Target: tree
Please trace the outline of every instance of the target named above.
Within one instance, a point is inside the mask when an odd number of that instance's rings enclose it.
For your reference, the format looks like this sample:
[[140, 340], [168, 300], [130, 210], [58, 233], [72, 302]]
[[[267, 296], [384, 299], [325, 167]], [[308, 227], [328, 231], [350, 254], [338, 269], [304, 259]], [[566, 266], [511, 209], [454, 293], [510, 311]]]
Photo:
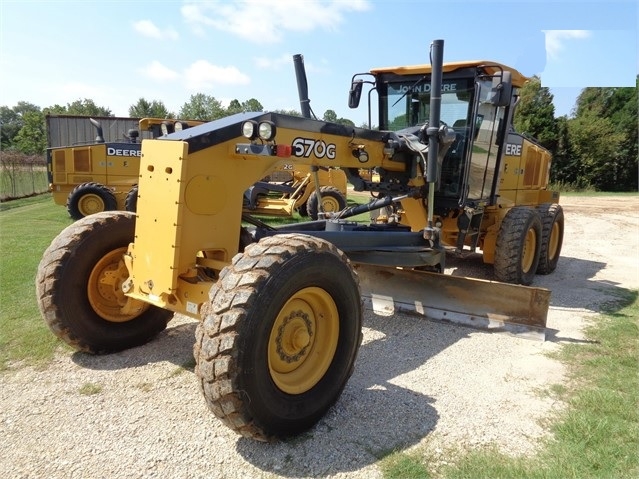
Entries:
[[264, 110], [263, 106], [259, 101], [254, 98], [248, 100], [241, 103], [236, 99], [232, 100], [226, 110], [225, 114], [228, 116], [239, 113], [246, 112], [260, 112]]
[[556, 119], [557, 129], [557, 144], [555, 152], [552, 159], [550, 177], [553, 182], [570, 185], [578, 185], [578, 180], [579, 162], [571, 143], [570, 138], [568, 125], [569, 121], [565, 115]]
[[295, 110], [277, 109], [272, 111], [275, 113], [283, 114], [287, 115], [301, 117], [302, 115], [299, 111]]
[[61, 114], [83, 116], [101, 116], [103, 117], [114, 116], [109, 108], [99, 106], [91, 99], [85, 99], [81, 100], [77, 100], [64, 106], [56, 104], [45, 109], [45, 113], [50, 114]]
[[183, 119], [199, 120], [204, 121], [209, 121], [221, 118], [225, 116], [225, 110], [222, 106], [221, 102], [211, 96], [202, 93], [191, 95], [190, 100], [182, 106], [179, 113], [179, 117]]
[[348, 119], [342, 118], [338, 118], [334, 110], [329, 109], [325, 111], [323, 118], [324, 121], [340, 124], [348, 126], [355, 126], [354, 122]]
[[5, 106], [0, 107], [0, 143], [3, 150], [16, 148], [15, 139], [25, 122], [25, 115], [32, 113], [41, 113], [40, 107], [25, 101], [20, 101], [12, 108]]
[[264, 107], [262, 105], [257, 99], [253, 98], [250, 99], [242, 103], [242, 108], [244, 112], [259, 112], [264, 111]]
[[140, 98], [137, 103], [129, 107], [129, 116], [133, 118], [159, 118], [163, 119], [168, 118], [174, 118], [175, 114], [169, 112], [162, 101], [154, 100], [150, 102], [143, 98]]
[[14, 144], [19, 151], [28, 155], [38, 155], [44, 153], [47, 145], [47, 138], [44, 114], [40, 111], [28, 111], [23, 116], [23, 125], [14, 139]]
[[637, 190], [638, 183], [637, 116], [637, 88], [585, 88], [578, 97], [574, 117], [569, 123], [570, 140], [580, 161], [581, 182], [605, 191], [626, 191]]
[[522, 87], [520, 93], [520, 100], [513, 121], [515, 129], [519, 132], [530, 135], [534, 138], [543, 146], [548, 149], [554, 154], [557, 146], [557, 128], [556, 121], [554, 117], [555, 112], [553, 102], [553, 96], [547, 87], [542, 87], [539, 77], [535, 76]]

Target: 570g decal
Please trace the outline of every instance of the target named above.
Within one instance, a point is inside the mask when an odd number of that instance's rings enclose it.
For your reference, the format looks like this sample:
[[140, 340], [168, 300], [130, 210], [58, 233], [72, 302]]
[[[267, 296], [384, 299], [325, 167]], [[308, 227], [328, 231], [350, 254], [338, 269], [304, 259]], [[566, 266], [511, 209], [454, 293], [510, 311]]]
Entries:
[[293, 154], [298, 157], [304, 157], [309, 158], [311, 154], [318, 158], [323, 158], [325, 157], [331, 160], [336, 158], [336, 145], [331, 143], [325, 143], [325, 141], [298, 137], [292, 142]]

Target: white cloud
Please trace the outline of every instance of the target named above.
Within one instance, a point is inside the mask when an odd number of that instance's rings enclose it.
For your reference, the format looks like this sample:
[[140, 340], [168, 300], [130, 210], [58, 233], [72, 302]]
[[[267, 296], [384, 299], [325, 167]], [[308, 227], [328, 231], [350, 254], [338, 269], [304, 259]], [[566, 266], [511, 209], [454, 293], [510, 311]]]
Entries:
[[230, 33], [246, 40], [258, 43], [275, 43], [281, 41], [286, 31], [309, 32], [317, 29], [334, 30], [344, 21], [344, 13], [367, 10], [370, 6], [368, 0], [304, 0], [287, 0], [235, 1], [227, 2], [214, 0], [203, 2], [187, 1], [181, 8], [182, 16], [198, 35], [204, 34], [206, 27]]
[[548, 58], [552, 60], [557, 60], [560, 56], [561, 51], [564, 50], [565, 42], [569, 40], [590, 38], [591, 32], [587, 30], [544, 30], [546, 51]]
[[160, 82], [171, 81], [176, 79], [180, 77], [180, 74], [173, 70], [165, 66], [158, 61], [155, 60], [139, 70], [139, 72], [150, 79]]
[[178, 34], [173, 28], [169, 28], [162, 30], [155, 25], [152, 21], [148, 20], [141, 20], [133, 23], [134, 30], [143, 36], [154, 39], [161, 39], [165, 38], [171, 40], [175, 40], [178, 38]]
[[293, 54], [285, 53], [276, 58], [260, 57], [254, 57], [254, 62], [257, 68], [271, 70], [279, 70], [283, 67], [293, 65]]
[[186, 87], [191, 90], [198, 91], [211, 88], [215, 85], [245, 85], [250, 83], [250, 78], [234, 66], [223, 67], [211, 64], [205, 60], [198, 60], [187, 68], [184, 73]]

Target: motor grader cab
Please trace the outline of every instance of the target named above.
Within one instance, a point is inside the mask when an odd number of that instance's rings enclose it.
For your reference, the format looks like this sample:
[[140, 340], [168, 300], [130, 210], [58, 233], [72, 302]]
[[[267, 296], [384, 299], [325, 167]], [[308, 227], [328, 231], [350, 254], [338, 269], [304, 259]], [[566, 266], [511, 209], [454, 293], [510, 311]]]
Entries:
[[[44, 253], [36, 279], [38, 303], [43, 317], [54, 333], [77, 350], [103, 354], [144, 344], [165, 328], [174, 311], [198, 319], [194, 349], [196, 375], [209, 409], [238, 434], [261, 440], [297, 434], [312, 427], [337, 400], [351, 374], [362, 337], [363, 307], [384, 315], [407, 309], [434, 317], [515, 332], [518, 328], [543, 332], [551, 293], [544, 289], [470, 279], [423, 270], [444, 271], [448, 222], [456, 210], [469, 218], [466, 237], [473, 240], [476, 217], [469, 207], [490, 208], [490, 196], [467, 185], [474, 172], [463, 163], [456, 172], [444, 173], [449, 154], [459, 140], [455, 127], [439, 121], [440, 95], [451, 75], [468, 86], [457, 110], [467, 121], [464, 139], [469, 143], [484, 141], [481, 148], [462, 147], [462, 162], [481, 152], [485, 164], [500, 170], [493, 139], [503, 132], [502, 150], [507, 143], [507, 114], [499, 127], [497, 109], [506, 108], [502, 93], [511, 94], [505, 68], [475, 66], [442, 71], [443, 40], [432, 43], [432, 68], [407, 82], [393, 72], [398, 88], [379, 90], [382, 103], [395, 107], [428, 82], [431, 90], [428, 122], [423, 105], [383, 116], [397, 121], [398, 129], [372, 130], [274, 113], [243, 113], [143, 142], [139, 183], [140, 201], [136, 212], [102, 212], [79, 220], [61, 232]], [[285, 161], [317, 168], [338, 166], [350, 173], [356, 187], [385, 193], [368, 204], [350, 207], [320, 220], [272, 227], [243, 212], [243, 199], [246, 188], [275, 171]], [[397, 221], [363, 224], [352, 219], [360, 213], [398, 204], [402, 212]], [[527, 231], [525, 218], [516, 216], [521, 234], [510, 248], [542, 242], [538, 220]], [[377, 184], [356, 177], [360, 168], [378, 168], [381, 178]], [[483, 138], [483, 124], [495, 123], [492, 139]], [[486, 172], [478, 181], [492, 192], [493, 179]], [[526, 254], [518, 253], [511, 267], [521, 269]], [[522, 183], [527, 173], [512, 172]], [[417, 110], [416, 118], [399, 118]], [[484, 97], [493, 107], [481, 107]], [[484, 114], [481, 126], [474, 117]], [[530, 210], [539, 215], [531, 200]]]
[[[548, 189], [551, 156], [549, 152], [529, 137], [518, 133], [513, 128], [512, 119], [518, 98], [518, 90], [528, 80], [517, 71], [499, 63], [484, 61], [444, 63], [441, 89], [440, 120], [454, 131], [454, 140], [438, 166], [431, 206], [442, 244], [461, 256], [481, 250], [484, 263], [494, 264], [495, 279], [505, 282], [531, 284], [536, 273], [547, 274], [556, 268], [563, 239], [563, 211], [558, 203], [559, 193]], [[373, 69], [370, 73], [354, 75], [349, 98], [350, 107], [357, 107], [365, 84], [370, 84], [369, 99], [372, 92], [377, 94], [380, 129], [418, 134], [427, 127], [431, 105], [431, 65]], [[406, 182], [395, 172], [377, 168], [379, 179], [373, 182], [359, 174], [356, 169], [348, 170], [350, 181], [356, 190], [376, 191], [382, 196], [390, 196], [406, 189]], [[394, 213], [400, 217], [406, 214], [397, 204]]]
[[131, 129], [125, 135], [122, 141], [105, 142], [102, 127], [99, 121], [89, 118], [96, 129], [96, 137], [93, 143], [46, 149], [49, 180], [49, 187], [55, 203], [66, 207], [70, 216], [76, 220], [97, 212], [115, 210], [134, 210], [137, 199], [137, 186], [139, 171], [142, 138], [155, 138], [178, 131], [204, 122], [167, 119], [146, 118], [139, 120], [139, 130]]

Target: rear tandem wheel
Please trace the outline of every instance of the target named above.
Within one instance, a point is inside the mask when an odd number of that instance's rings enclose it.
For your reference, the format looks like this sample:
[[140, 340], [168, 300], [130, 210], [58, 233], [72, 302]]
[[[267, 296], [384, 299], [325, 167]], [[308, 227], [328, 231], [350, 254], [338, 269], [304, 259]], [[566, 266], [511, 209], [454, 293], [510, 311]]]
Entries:
[[516, 284], [530, 285], [533, 281], [538, 266], [541, 248], [542, 228], [540, 217], [534, 208], [519, 206], [510, 209], [502, 221], [496, 240], [494, 267], [494, 274], [498, 281]]
[[[134, 213], [117, 211], [98, 213], [77, 221], [62, 231], [45, 251], [39, 265], [36, 277], [36, 291], [38, 303], [42, 316], [55, 335], [77, 350], [94, 354], [115, 352], [144, 344], [165, 328], [174, 313], [149, 304], [127, 298], [122, 291], [121, 285], [129, 276], [122, 257], [134, 236], [135, 218]], [[127, 311], [124, 306], [131, 306]]]
[[540, 257], [537, 269], [537, 274], [548, 274], [553, 272], [556, 268], [560, 255], [563, 241], [564, 231], [564, 216], [562, 206], [558, 204], [545, 203], [536, 207], [540, 216], [542, 224], [542, 236]]
[[225, 268], [210, 292], [210, 301], [203, 309], [203, 320], [197, 327], [194, 349], [197, 375], [208, 406], [227, 426], [246, 437], [262, 440], [298, 434], [312, 427], [337, 400], [353, 370], [355, 360], [361, 340], [362, 306], [358, 280], [345, 255], [329, 242], [308, 236], [296, 234], [281, 234], [247, 246], [244, 253], [235, 256], [231, 265]]

